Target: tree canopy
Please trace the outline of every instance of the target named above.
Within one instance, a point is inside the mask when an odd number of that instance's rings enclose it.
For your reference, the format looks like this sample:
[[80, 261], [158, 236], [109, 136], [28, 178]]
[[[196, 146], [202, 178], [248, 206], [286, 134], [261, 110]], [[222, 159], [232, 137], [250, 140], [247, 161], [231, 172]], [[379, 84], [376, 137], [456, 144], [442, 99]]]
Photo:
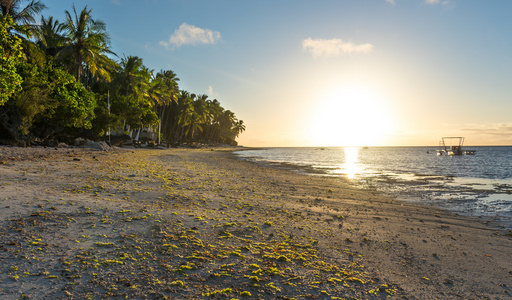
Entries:
[[110, 38], [104, 22], [93, 18], [92, 10], [85, 7], [78, 11], [73, 4], [71, 11], [66, 11], [64, 21], [56, 20], [51, 16], [43, 17], [37, 25], [35, 19], [46, 7], [41, 1], [6, 0], [1, 2], [0, 35], [0, 142], [8, 142], [20, 145], [29, 145], [37, 141], [41, 143], [70, 140], [83, 136], [96, 139], [105, 139], [107, 133], [114, 132], [119, 135], [147, 131], [156, 133], [158, 141], [166, 140], [168, 144], [177, 145], [185, 143], [225, 143], [236, 145], [236, 138], [246, 129], [243, 121], [237, 119], [234, 113], [223, 108], [218, 100], [181, 90], [178, 85], [179, 79], [176, 73], [171, 70], [161, 70], [156, 73], [145, 66], [141, 57], [129, 55], [116, 60], [117, 56], [110, 48]]
[[9, 30], [15, 27], [11, 16], [2, 16], [0, 20], [0, 105], [3, 105], [9, 98], [11, 96], [21, 89], [22, 79], [15, 68], [22, 62], [23, 58], [21, 43], [22, 43], [21, 39], [16, 36], [9, 34]]

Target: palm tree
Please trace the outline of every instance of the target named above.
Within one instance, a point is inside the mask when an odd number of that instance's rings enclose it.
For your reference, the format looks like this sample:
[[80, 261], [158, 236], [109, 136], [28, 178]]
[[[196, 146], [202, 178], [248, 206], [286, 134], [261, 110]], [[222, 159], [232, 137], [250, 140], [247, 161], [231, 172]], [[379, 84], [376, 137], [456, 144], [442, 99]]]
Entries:
[[169, 70], [161, 70], [155, 77], [151, 82], [151, 86], [149, 90], [149, 95], [154, 102], [154, 107], [159, 117], [158, 136], [158, 144], [160, 144], [160, 135], [162, 124], [165, 120], [166, 114], [165, 116], [166, 109], [169, 109], [171, 104], [177, 102], [179, 93], [178, 83], [179, 79], [173, 71]]
[[22, 9], [22, 3], [25, 0], [2, 0], [0, 1], [2, 16], [11, 16], [15, 24], [20, 26], [14, 26], [8, 29], [9, 33], [21, 38], [22, 42], [23, 51], [27, 59], [41, 66], [44, 64], [44, 56], [38, 47], [34, 43], [29, 40], [37, 31], [38, 27], [34, 17], [47, 7], [39, 1], [33, 0], [24, 7]]
[[207, 132], [206, 139], [209, 142], [215, 142], [213, 143], [219, 142], [220, 128], [219, 121], [222, 114], [224, 110], [220, 104], [221, 103], [217, 100], [215, 99], [211, 101], [209, 100], [207, 104], [208, 105], [208, 109], [211, 116], [211, 120], [208, 126]]
[[158, 118], [153, 109], [154, 104], [149, 96], [149, 92], [151, 79], [152, 71], [145, 67], [141, 58], [134, 56], [129, 56], [122, 59], [112, 80], [112, 85], [114, 92], [112, 102], [116, 104], [116, 114], [123, 120], [125, 129], [128, 129], [126, 125], [132, 128], [140, 128], [146, 126], [158, 124]]
[[236, 144], [235, 140], [239, 133], [245, 130], [245, 126], [242, 121], [238, 121], [234, 113], [229, 110], [225, 110], [221, 116], [220, 121], [220, 133], [221, 131], [220, 139], [221, 141], [231, 145]]
[[125, 56], [121, 61], [114, 79], [113, 79], [112, 83], [114, 87], [121, 95], [133, 97], [142, 101], [143, 97], [148, 97], [148, 93], [150, 86], [151, 72], [143, 64], [143, 60], [136, 56]]
[[162, 70], [156, 74], [155, 78], [151, 81], [150, 96], [154, 101], [156, 105], [165, 106], [172, 102], [176, 102], [178, 98], [179, 92], [178, 84], [179, 78], [175, 77], [178, 76], [171, 70]]
[[63, 25], [58, 20], [54, 20], [51, 15], [47, 20], [43, 16], [41, 19], [41, 24], [38, 29], [36, 33], [36, 37], [37, 43], [41, 49], [45, 51], [46, 54], [55, 57], [60, 49], [62, 49], [65, 40], [62, 34], [63, 29]]
[[67, 10], [63, 27], [66, 34], [66, 45], [61, 49], [57, 55], [57, 59], [63, 61], [71, 61], [72, 65], [69, 68], [71, 72], [76, 74], [77, 81], [82, 81], [86, 70], [89, 71], [94, 78], [103, 78], [110, 82], [110, 74], [109, 69], [111, 60], [105, 55], [110, 54], [116, 55], [109, 48], [110, 38], [106, 30], [106, 26], [104, 22], [99, 20], [94, 20], [91, 16], [91, 11], [85, 6], [78, 16], [78, 14], [73, 4], [73, 15]]
[[30, 30], [30, 32], [34, 32], [37, 26], [35, 24], [36, 22], [34, 17], [40, 13], [43, 10], [47, 8], [44, 4], [39, 1], [32, 0], [28, 5], [21, 9], [21, 3], [25, 1], [22, 0], [1, 0], [0, 4], [3, 16], [7, 16], [10, 15], [15, 23], [19, 25], [23, 25], [27, 26]]
[[192, 109], [189, 115], [189, 122], [186, 130], [186, 134], [188, 137], [188, 141], [193, 142], [197, 142], [196, 134], [198, 131], [203, 133], [204, 126], [209, 118], [209, 114], [206, 101], [208, 97], [207, 95], [193, 95], [195, 99], [193, 100], [192, 105]]
[[176, 103], [171, 103], [170, 108], [170, 112], [164, 126], [165, 131], [168, 142], [168, 144], [177, 145], [183, 142], [186, 132], [186, 130], [190, 124], [194, 108], [193, 107], [193, 98], [196, 95], [191, 95], [188, 91], [181, 90], [178, 96], [178, 99]]
[[246, 126], [244, 124], [243, 120], [237, 120], [234, 127], [233, 128], [235, 136], [235, 137], [239, 137], [240, 133], [244, 132], [246, 130]]

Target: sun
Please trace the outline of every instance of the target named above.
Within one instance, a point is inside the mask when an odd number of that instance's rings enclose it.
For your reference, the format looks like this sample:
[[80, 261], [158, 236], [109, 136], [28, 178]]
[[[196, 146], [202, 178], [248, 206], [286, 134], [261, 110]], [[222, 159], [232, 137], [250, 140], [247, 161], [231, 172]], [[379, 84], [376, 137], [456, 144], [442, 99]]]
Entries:
[[371, 146], [382, 145], [391, 131], [393, 121], [388, 112], [389, 110], [383, 98], [373, 90], [363, 86], [351, 85], [349, 86], [340, 86], [327, 91], [319, 99], [314, 105], [312, 123], [309, 129], [311, 140], [314, 145], [333, 146]]

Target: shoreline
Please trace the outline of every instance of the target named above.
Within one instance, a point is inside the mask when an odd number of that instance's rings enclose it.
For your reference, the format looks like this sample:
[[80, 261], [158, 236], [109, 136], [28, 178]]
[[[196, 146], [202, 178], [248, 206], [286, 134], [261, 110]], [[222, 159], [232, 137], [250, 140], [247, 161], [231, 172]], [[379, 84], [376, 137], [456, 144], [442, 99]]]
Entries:
[[357, 189], [338, 179], [310, 176], [263, 166], [238, 159], [227, 149], [121, 149], [109, 152], [89, 150], [71, 151], [23, 160], [8, 160], [1, 164], [0, 231], [2, 267], [0, 278], [0, 295], [7, 300], [25, 296], [59, 299], [90, 297], [206, 299], [224, 297], [245, 299], [298, 298], [311, 297], [321, 299], [351, 298], [466, 299], [479, 298], [500, 299], [512, 297], [512, 237], [508, 231], [492, 229], [477, 218], [456, 216], [444, 210], [401, 202], [374, 190]]
[[[510, 208], [512, 197], [512, 186], [509, 179], [479, 178], [473, 177], [460, 177], [452, 175], [425, 174], [421, 172], [417, 173], [399, 173], [388, 170], [381, 173], [370, 172], [369, 174], [363, 173], [348, 180], [349, 184], [357, 188], [376, 190], [390, 197], [398, 199], [404, 202], [427, 206], [446, 210], [454, 214], [471, 217], [481, 218], [497, 229], [512, 230], [512, 212]], [[240, 159], [267, 166], [295, 172], [312, 176], [323, 176], [345, 180], [347, 175], [343, 173], [332, 172], [339, 169], [335, 166], [329, 167], [325, 166], [321, 167], [291, 162], [277, 161], [271, 161], [265, 156], [246, 157], [242, 154], [238, 154]], [[428, 148], [426, 147], [395, 147], [399, 148]], [[496, 206], [489, 204], [494, 201]], [[247, 150], [261, 150], [259, 148]]]

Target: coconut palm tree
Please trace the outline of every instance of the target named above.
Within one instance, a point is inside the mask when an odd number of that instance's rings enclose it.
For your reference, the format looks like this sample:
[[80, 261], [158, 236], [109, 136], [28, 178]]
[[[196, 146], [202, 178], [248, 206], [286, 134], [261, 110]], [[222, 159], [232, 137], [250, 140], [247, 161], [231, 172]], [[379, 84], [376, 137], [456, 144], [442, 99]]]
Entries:
[[47, 20], [44, 16], [41, 19], [41, 24], [36, 32], [36, 40], [39, 47], [48, 55], [55, 57], [59, 51], [63, 47], [65, 40], [64, 36], [62, 35], [63, 29], [63, 24], [56, 20], [55, 21], [51, 15]]
[[184, 140], [188, 126], [191, 124], [191, 120], [194, 108], [193, 105], [193, 98], [196, 96], [186, 91], [181, 90], [178, 96], [178, 99], [176, 103], [171, 103], [169, 113], [163, 128], [164, 128], [165, 135], [167, 138], [168, 143], [176, 146], [184, 141]]
[[116, 55], [109, 48], [110, 38], [106, 30], [106, 26], [104, 22], [99, 20], [94, 20], [91, 16], [91, 10], [87, 10], [87, 5], [78, 15], [74, 5], [72, 13], [65, 11], [65, 19], [63, 28], [66, 35], [65, 40], [65, 46], [61, 49], [57, 55], [57, 60], [65, 62], [72, 62], [68, 67], [70, 72], [76, 74], [77, 81], [83, 82], [83, 78], [86, 71], [90, 72], [93, 78], [99, 79], [100, 77], [110, 82], [110, 75], [109, 68], [112, 67], [110, 63], [112, 61], [106, 56], [109, 54]]
[[21, 8], [23, 0], [1, 0], [0, 3], [2, 15], [5, 16], [10, 15], [15, 23], [19, 25], [23, 25], [27, 26], [30, 30], [30, 32], [34, 32], [37, 28], [35, 18], [40, 12], [47, 8], [44, 4], [39, 1], [35, 1], [33, 0], [27, 5], [23, 8]]
[[240, 133], [244, 132], [246, 130], [246, 126], [244, 124], [243, 120], [236, 120], [235, 126], [233, 128], [235, 136], [235, 137], [239, 137]]
[[119, 64], [116, 72], [113, 76], [111, 84], [113, 88], [112, 103], [114, 111], [123, 122], [125, 129], [128, 129], [127, 125], [132, 128], [141, 128], [147, 126], [152, 126], [158, 124], [158, 117], [153, 109], [154, 105], [149, 96], [150, 86], [152, 71], [145, 67], [141, 58], [134, 56], [129, 56], [123, 58]]
[[149, 97], [148, 93], [150, 88], [151, 71], [146, 68], [143, 64], [143, 60], [136, 56], [125, 56], [120, 63], [116, 74], [112, 81], [112, 84], [119, 94], [135, 98], [141, 101], [145, 98]]
[[27, 5], [23, 7], [24, 0], [2, 0], [0, 3], [2, 16], [10, 16], [16, 25], [8, 29], [10, 34], [13, 34], [22, 39], [22, 45], [23, 51], [27, 59], [36, 64], [42, 66], [44, 63], [44, 56], [40, 50], [30, 39], [37, 31], [38, 27], [34, 17], [47, 7], [39, 1], [32, 0]]
[[186, 133], [188, 141], [195, 142], [197, 141], [197, 136], [195, 135], [199, 132], [203, 132], [203, 129], [209, 118], [209, 114], [206, 101], [208, 97], [207, 95], [193, 95], [195, 99], [193, 99], [192, 106], [193, 109], [190, 111], [189, 118], [189, 122], [187, 125]]
[[172, 102], [176, 102], [178, 98], [179, 93], [179, 89], [178, 84], [179, 79], [175, 73], [171, 70], [162, 70], [156, 74], [155, 78], [151, 81], [150, 96], [154, 101], [156, 105], [164, 106]]
[[167, 116], [166, 111], [170, 108], [172, 103], [176, 103], [178, 99], [179, 91], [178, 83], [179, 79], [173, 71], [169, 70], [161, 70], [155, 77], [151, 82], [150, 86], [149, 93], [150, 98], [154, 101], [154, 108], [157, 113], [159, 117], [158, 136], [158, 144], [160, 144], [160, 134], [163, 122], [164, 124]]
[[229, 110], [224, 110], [220, 118], [220, 138], [221, 142], [233, 145], [237, 145], [235, 140], [241, 132], [245, 131], [245, 126], [241, 120], [238, 120], [233, 112]]
[[224, 110], [220, 104], [219, 100], [213, 99], [215, 100], [208, 100], [207, 104], [209, 112], [211, 116], [211, 120], [208, 126], [206, 137], [206, 141], [215, 143], [219, 142], [220, 128], [219, 121], [222, 114]]

